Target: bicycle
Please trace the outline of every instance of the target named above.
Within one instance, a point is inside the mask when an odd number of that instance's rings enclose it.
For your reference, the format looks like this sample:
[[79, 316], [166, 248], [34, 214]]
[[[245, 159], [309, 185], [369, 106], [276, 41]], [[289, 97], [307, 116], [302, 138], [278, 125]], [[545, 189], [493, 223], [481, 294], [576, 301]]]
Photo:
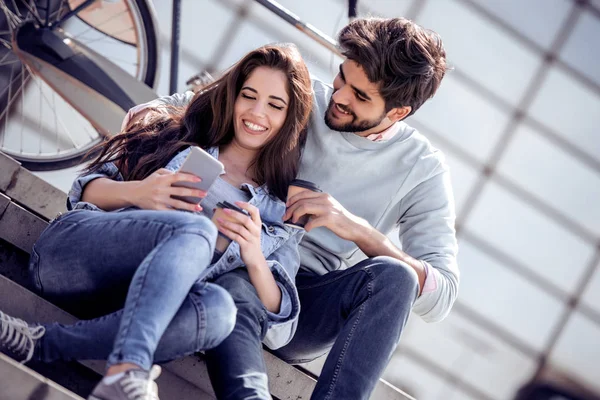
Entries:
[[25, 167], [34, 170], [58, 169], [78, 164], [91, 147], [118, 131], [127, 110], [133, 106], [157, 98], [154, 88], [157, 78], [159, 52], [157, 35], [158, 29], [153, 6], [149, 0], [0, 0], [0, 151], [22, 162]]

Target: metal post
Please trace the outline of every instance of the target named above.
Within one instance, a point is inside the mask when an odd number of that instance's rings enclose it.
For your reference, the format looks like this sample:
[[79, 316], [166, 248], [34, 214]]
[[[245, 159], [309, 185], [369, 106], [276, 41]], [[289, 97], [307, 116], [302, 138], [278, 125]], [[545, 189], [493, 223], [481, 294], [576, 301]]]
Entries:
[[293, 25], [298, 29], [306, 34], [310, 37], [336, 54], [343, 57], [335, 41], [310, 24], [303, 22], [296, 16], [276, 2], [271, 0], [254, 0], [258, 3], [262, 5], [289, 23]]
[[349, 0], [348, 5], [348, 16], [350, 21], [354, 20], [357, 16], [357, 4], [358, 0]]
[[170, 72], [170, 83], [169, 94], [177, 93], [178, 67], [180, 52], [180, 30], [181, 8], [181, 0], [173, 0], [172, 21], [171, 53]]

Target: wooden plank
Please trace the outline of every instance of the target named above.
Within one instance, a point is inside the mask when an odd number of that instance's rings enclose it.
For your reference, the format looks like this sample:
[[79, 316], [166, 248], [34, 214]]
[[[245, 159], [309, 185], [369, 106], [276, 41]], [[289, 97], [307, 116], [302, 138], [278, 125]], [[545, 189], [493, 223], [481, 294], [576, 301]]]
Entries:
[[4, 355], [0, 353], [0, 386], [2, 389], [0, 392], [0, 400], [26, 400], [33, 399], [56, 400], [82, 400], [82, 398], [51, 381], [34, 371]]
[[20, 163], [7, 155], [1, 152], [0, 153], [0, 192], [4, 192], [10, 185], [15, 175], [20, 168]]
[[0, 194], [0, 219], [10, 203], [10, 198], [1, 193]]
[[24, 168], [19, 168], [11, 183], [3, 192], [14, 201], [50, 220], [56, 217], [57, 213], [66, 211], [66, 194]]
[[0, 217], [0, 237], [8, 242], [25, 251], [30, 253], [35, 242], [47, 225], [46, 221], [37, 216], [14, 203], [10, 202]]

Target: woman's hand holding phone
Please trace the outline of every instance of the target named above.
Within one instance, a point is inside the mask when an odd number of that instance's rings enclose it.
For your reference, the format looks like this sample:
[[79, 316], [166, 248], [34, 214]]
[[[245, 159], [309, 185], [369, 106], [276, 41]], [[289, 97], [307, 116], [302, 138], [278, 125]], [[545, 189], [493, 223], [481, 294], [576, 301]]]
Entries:
[[173, 198], [172, 196], [205, 198], [206, 192], [202, 190], [172, 185], [179, 182], [189, 182], [196, 183], [202, 180], [198, 177], [189, 173], [175, 172], [163, 168], [156, 171], [141, 181], [138, 181], [132, 189], [130, 202], [135, 206], [141, 209], [152, 210], [164, 210], [177, 209], [191, 211], [201, 211], [202, 209], [200, 205]]
[[235, 205], [247, 211], [249, 215], [246, 215], [240, 212], [226, 208], [222, 209], [229, 217], [235, 220], [235, 222], [227, 221], [220, 218], [217, 219], [219, 231], [230, 239], [237, 242], [240, 247], [241, 259], [248, 268], [259, 267], [266, 265], [266, 261], [261, 248], [261, 243], [262, 221], [257, 207], [245, 202], [235, 202]]

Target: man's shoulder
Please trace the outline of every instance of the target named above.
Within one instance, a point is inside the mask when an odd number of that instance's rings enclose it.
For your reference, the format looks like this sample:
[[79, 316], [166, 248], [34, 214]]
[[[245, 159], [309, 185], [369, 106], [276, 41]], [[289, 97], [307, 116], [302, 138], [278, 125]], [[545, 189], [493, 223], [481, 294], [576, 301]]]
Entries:
[[408, 146], [408, 152], [401, 152], [405, 158], [408, 153], [412, 156], [415, 167], [419, 170], [428, 170], [434, 173], [447, 170], [447, 166], [444, 154], [441, 150], [434, 146], [428, 138], [418, 130], [405, 122], [400, 122], [401, 126], [399, 134], [403, 137], [397, 143], [398, 146]]
[[327, 106], [330, 98], [333, 91], [333, 87], [316, 78], [312, 78], [312, 84], [316, 106], [323, 106], [321, 105]]
[[191, 91], [187, 91], [182, 93], [175, 93], [171, 95], [163, 96], [160, 97], [156, 100], [165, 105], [177, 107], [185, 106], [191, 101], [195, 94]]

